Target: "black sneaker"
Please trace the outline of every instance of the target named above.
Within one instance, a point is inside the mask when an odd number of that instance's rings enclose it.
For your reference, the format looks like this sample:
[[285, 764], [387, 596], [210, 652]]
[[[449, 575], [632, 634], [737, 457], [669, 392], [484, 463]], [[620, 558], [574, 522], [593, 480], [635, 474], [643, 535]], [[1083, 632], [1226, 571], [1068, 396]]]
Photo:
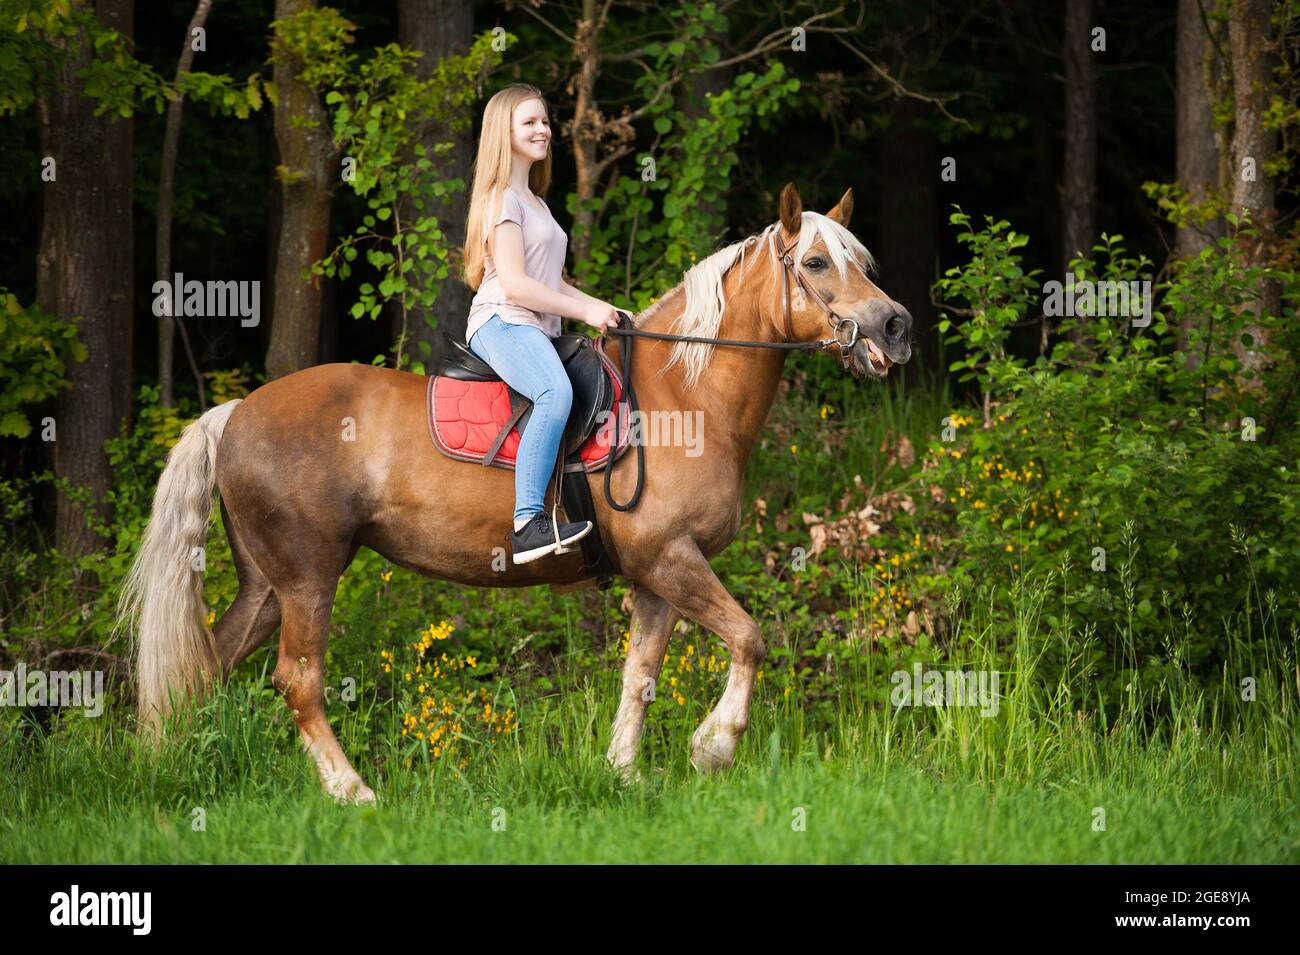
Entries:
[[558, 529], [547, 513], [539, 512], [520, 529], [511, 533], [514, 564], [523, 564], [555, 552], [567, 552], [564, 547], [585, 537], [593, 529], [592, 521], [577, 523], [559, 522]]

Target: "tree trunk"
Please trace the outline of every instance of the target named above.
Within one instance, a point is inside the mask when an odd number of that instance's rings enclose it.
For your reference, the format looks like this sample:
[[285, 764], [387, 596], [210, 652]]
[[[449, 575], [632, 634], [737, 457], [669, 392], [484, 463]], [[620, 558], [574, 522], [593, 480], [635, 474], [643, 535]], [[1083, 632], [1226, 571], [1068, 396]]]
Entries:
[[[313, 365], [318, 359], [322, 301], [320, 276], [302, 277], [326, 252], [329, 235], [330, 196], [339, 168], [328, 117], [318, 94], [299, 79], [297, 67], [285, 57], [277, 57], [272, 75], [280, 96], [274, 114], [274, 129], [281, 159], [280, 174], [281, 218], [276, 254], [272, 324], [265, 368], [270, 380]], [[316, 5], [315, 0], [276, 0], [275, 17], [282, 20]]]
[[[431, 120], [419, 127], [418, 138], [432, 160], [435, 144], [452, 141], [454, 150], [438, 163], [437, 175], [442, 178], [464, 180], [467, 189], [448, 195], [443, 206], [416, 212], [404, 201], [399, 211], [404, 223], [419, 215], [437, 215], [441, 231], [458, 245], [449, 263], [450, 273], [439, 288], [433, 307], [427, 310], [417, 304], [408, 310], [406, 320], [410, 354], [419, 361], [424, 355], [417, 342], [426, 340], [432, 348], [425, 367], [431, 368], [441, 354], [441, 330], [463, 340], [473, 293], [460, 278], [459, 239], [465, 235], [474, 144], [472, 127], [461, 130], [452, 129]], [[467, 54], [473, 39], [473, 10], [471, 0], [398, 0], [400, 46], [424, 53], [415, 70], [424, 79], [443, 58]], [[394, 307], [394, 339], [401, 333], [401, 308]]]
[[[184, 101], [180, 95], [168, 105], [161, 161], [156, 231], [156, 275], [158, 280], [172, 282], [171, 236], [175, 171]], [[160, 401], [166, 407], [174, 406], [174, 338], [178, 319], [171, 316], [169, 306], [159, 318], [159, 367]], [[194, 58], [193, 39], [194, 30], [203, 28], [211, 8], [212, 0], [199, 0], [186, 32], [176, 74], [176, 83], [189, 72]], [[203, 382], [195, 368], [201, 407], [205, 404]]]
[[[82, 81], [76, 75], [91, 59], [83, 37], [73, 57], [57, 71], [53, 91], [37, 102], [42, 151], [55, 161], [56, 181], [45, 184], [37, 268], [37, 302], [42, 309], [66, 319], [76, 319], [88, 360], [68, 366], [69, 387], [56, 401], [55, 477], [91, 494], [95, 515], [106, 520], [109, 515], [106, 499], [111, 477], [104, 445], [129, 418], [132, 314], [131, 120], [94, 115], [95, 101], [84, 94]], [[56, 546], [67, 556], [74, 557], [93, 552], [106, 542], [88, 525], [88, 515], [68, 494], [59, 491], [56, 515]], [[101, 0], [95, 9], [101, 25], [132, 35], [131, 0]]]
[[1095, 238], [1097, 146], [1095, 76], [1090, 32], [1093, 25], [1093, 0], [1071, 0], [1066, 6], [1064, 40], [1065, 86], [1065, 143], [1062, 194], [1063, 241], [1062, 256], [1063, 271], [1068, 271], [1070, 260], [1080, 254], [1089, 255]]
[[[1254, 225], [1260, 229], [1260, 236], [1245, 246], [1248, 260], [1260, 264], [1265, 262], [1274, 222], [1275, 183], [1265, 170], [1277, 150], [1277, 132], [1263, 127], [1263, 119], [1274, 90], [1273, 59], [1269, 51], [1273, 36], [1271, 20], [1273, 0], [1234, 0], [1229, 6], [1228, 26], [1234, 106], [1234, 122], [1231, 152], [1232, 210], [1238, 215], [1249, 214]], [[1280, 304], [1280, 290], [1275, 282], [1267, 282], [1260, 288], [1258, 297], [1243, 307], [1250, 312], [1276, 314]], [[1261, 349], [1244, 345], [1239, 339], [1233, 346], [1247, 373], [1243, 381], [1249, 385], [1259, 383], [1248, 374], [1262, 369], [1263, 357]], [[1252, 325], [1246, 329], [1258, 344], [1262, 343], [1262, 328]]]
[[[114, 430], [132, 419], [132, 381], [134, 341], [134, 254], [133, 197], [133, 141], [134, 119], [121, 118], [107, 125], [106, 148], [100, 163], [100, 171], [110, 203], [109, 266], [109, 303], [112, 314], [113, 361], [112, 390]], [[102, 28], [115, 30], [129, 40], [134, 39], [134, 0], [98, 0], [96, 5], [97, 17]]]
[[878, 160], [881, 179], [878, 191], [881, 198], [877, 261], [880, 267], [879, 283], [885, 292], [909, 310], [914, 318], [913, 337], [921, 359], [907, 365], [907, 379], [914, 382], [924, 369], [938, 369], [938, 339], [935, 327], [935, 310], [931, 300], [931, 288], [936, 278], [937, 201], [936, 188], [940, 166], [937, 137], [925, 123], [928, 107], [912, 97], [896, 98], [890, 111], [890, 124], [879, 140]]
[[[1176, 59], [1176, 163], [1178, 182], [1194, 203], [1203, 203], [1219, 181], [1219, 152], [1215, 137], [1210, 91], [1210, 72], [1213, 68], [1213, 49], [1205, 29], [1207, 0], [1179, 0], [1177, 18]], [[1192, 257], [1213, 244], [1215, 238], [1222, 235], [1223, 223], [1217, 220], [1203, 228], [1191, 224], [1177, 230], [1175, 253], [1180, 258]]]
[[[1209, 0], [1179, 0], [1176, 27], [1176, 173], [1178, 183], [1195, 205], [1205, 202], [1220, 180], [1220, 152], [1213, 120], [1211, 93], [1215, 65], [1214, 48], [1206, 31]], [[1203, 225], [1191, 222], [1177, 229], [1174, 253], [1180, 259], [1194, 258], [1223, 235], [1224, 223], [1220, 218]], [[1186, 352], [1189, 336], [1200, 320], [1200, 315], [1188, 314], [1178, 333], [1179, 350]], [[1194, 368], [1200, 363], [1200, 352], [1187, 352], [1187, 363]]]
[[597, 156], [598, 142], [603, 123], [595, 93], [595, 85], [600, 73], [601, 62], [596, 0], [582, 0], [582, 12], [577, 24], [574, 54], [579, 60], [579, 68], [571, 80], [574, 97], [574, 116], [570, 132], [574, 154], [576, 175], [575, 190], [577, 203], [570, 242], [573, 262], [585, 261], [589, 256], [595, 219], [594, 212], [586, 206], [594, 198], [602, 169]]

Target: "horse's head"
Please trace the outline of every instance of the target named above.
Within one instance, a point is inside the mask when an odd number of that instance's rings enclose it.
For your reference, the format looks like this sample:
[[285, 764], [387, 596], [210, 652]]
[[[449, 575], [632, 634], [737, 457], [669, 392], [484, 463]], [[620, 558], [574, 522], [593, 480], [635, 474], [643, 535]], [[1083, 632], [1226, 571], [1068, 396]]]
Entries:
[[788, 312], [784, 294], [775, 305], [777, 327], [783, 337], [791, 341], [818, 341], [834, 335], [842, 343], [854, 342], [844, 357], [855, 376], [885, 377], [891, 365], [907, 363], [911, 355], [912, 316], [902, 305], [894, 301], [872, 282], [867, 271], [875, 265], [865, 247], [848, 230], [853, 204], [851, 188], [825, 216], [804, 211], [801, 198], [792, 182], [780, 193], [780, 226], [775, 228], [778, 258], [783, 248], [787, 254], [786, 262], [778, 262], [777, 269], [785, 269], [789, 295]]

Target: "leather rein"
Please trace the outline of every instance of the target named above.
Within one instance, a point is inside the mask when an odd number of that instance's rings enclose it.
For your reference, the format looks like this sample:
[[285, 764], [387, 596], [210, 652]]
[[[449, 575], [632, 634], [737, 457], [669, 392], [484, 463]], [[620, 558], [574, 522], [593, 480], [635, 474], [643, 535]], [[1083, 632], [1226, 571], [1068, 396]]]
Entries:
[[[841, 365], [848, 368], [850, 352], [859, 338], [859, 327], [853, 319], [840, 316], [809, 283], [795, 262], [792, 253], [798, 235], [787, 245], [778, 233], [775, 237], [777, 254], [782, 266], [783, 333], [788, 340], [794, 337], [791, 307], [790, 278], [823, 309], [834, 337], [811, 342], [771, 342], [713, 338], [644, 331], [633, 327], [631, 314], [620, 309], [620, 326], [606, 329], [605, 334], [620, 336], [620, 361], [630, 417], [637, 415], [638, 407], [632, 380], [632, 339], [637, 337], [678, 342], [690, 342], [729, 346], [791, 350], [819, 350], [839, 345]], [[632, 510], [639, 501], [643, 488], [645, 468], [643, 442], [636, 442], [637, 475], [633, 495], [622, 504], [615, 501], [611, 492], [611, 475], [620, 450], [621, 418], [621, 403], [616, 403], [614, 431], [603, 481], [605, 502], [614, 510], [624, 512]], [[867, 275], [866, 269], [854, 259], [854, 263]]]

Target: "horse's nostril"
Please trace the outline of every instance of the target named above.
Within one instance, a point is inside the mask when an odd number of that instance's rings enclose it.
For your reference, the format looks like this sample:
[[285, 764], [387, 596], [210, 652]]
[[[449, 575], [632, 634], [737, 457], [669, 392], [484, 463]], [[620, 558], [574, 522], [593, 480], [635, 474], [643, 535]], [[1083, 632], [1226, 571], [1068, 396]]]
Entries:
[[896, 314], [890, 317], [885, 324], [885, 333], [888, 338], [893, 339], [899, 338], [904, 334], [905, 328], [905, 324], [901, 316]]

